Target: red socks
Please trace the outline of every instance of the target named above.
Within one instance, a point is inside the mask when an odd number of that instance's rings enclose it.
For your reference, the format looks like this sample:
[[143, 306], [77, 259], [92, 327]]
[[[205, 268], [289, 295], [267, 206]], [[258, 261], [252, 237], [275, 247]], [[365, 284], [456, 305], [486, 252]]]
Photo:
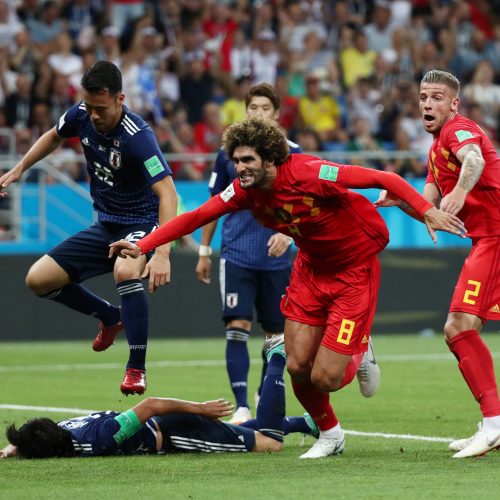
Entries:
[[350, 383], [354, 378], [361, 363], [364, 355], [364, 353], [359, 353], [352, 356], [351, 360], [345, 369], [343, 378], [340, 385], [339, 390]]
[[466, 382], [474, 397], [480, 405], [481, 411], [484, 417], [500, 416], [500, 403], [494, 370], [493, 360], [490, 352], [488, 348], [481, 338], [476, 330], [471, 329], [461, 332], [451, 339], [449, 346], [450, 350], [458, 360], [458, 366]]
[[338, 420], [329, 401], [329, 393], [319, 391], [311, 382], [297, 383], [292, 381], [292, 385], [295, 395], [304, 408], [309, 413], [320, 430], [324, 431], [330, 429], [338, 424]]

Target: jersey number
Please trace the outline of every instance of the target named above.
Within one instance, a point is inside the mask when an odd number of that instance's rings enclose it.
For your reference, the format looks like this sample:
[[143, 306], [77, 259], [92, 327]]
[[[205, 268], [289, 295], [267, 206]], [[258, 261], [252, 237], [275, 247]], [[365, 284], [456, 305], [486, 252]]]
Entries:
[[96, 177], [110, 186], [113, 186], [113, 178], [114, 176], [112, 170], [111, 170], [107, 167], [103, 166], [99, 163], [95, 161], [94, 160], [95, 172]]
[[341, 325], [337, 338], [337, 342], [347, 345], [349, 345], [355, 326], [355, 322], [347, 319], [343, 319]]
[[472, 297], [477, 298], [479, 294], [481, 283], [477, 281], [472, 280], [468, 280], [468, 285], [471, 285], [475, 288], [472, 290], [466, 290], [464, 295], [463, 302], [468, 304], [475, 305], [476, 301], [471, 298]]

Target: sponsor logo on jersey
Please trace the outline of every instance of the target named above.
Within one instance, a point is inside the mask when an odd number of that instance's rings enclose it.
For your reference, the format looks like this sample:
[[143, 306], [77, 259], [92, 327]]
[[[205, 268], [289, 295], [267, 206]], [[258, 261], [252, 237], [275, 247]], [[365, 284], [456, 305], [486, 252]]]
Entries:
[[496, 304], [489, 310], [492, 312], [496, 313], [500, 313], [500, 306], [497, 304]]
[[228, 202], [235, 194], [235, 192], [233, 184], [230, 184], [220, 195], [221, 199], [225, 202]]
[[145, 161], [144, 164], [147, 170], [151, 177], [153, 177], [158, 174], [165, 170], [164, 166], [163, 165], [156, 154], [154, 156]]
[[369, 341], [366, 335], [364, 335], [361, 342], [362, 344], [366, 343], [370, 342]]
[[236, 293], [227, 293], [226, 296], [226, 306], [231, 309], [237, 307], [238, 303], [238, 294]]
[[88, 137], [84, 137], [81, 142], [82, 142], [83, 145], [88, 146], [89, 146], [90, 143]]
[[292, 217], [291, 213], [286, 210], [282, 208], [279, 208], [275, 209], [274, 214], [277, 219], [282, 221], [286, 223], [290, 223], [292, 219]]
[[113, 148], [110, 149], [109, 162], [110, 166], [115, 170], [117, 170], [122, 167], [121, 166], [121, 153], [117, 150]]
[[458, 130], [460, 131], [456, 131], [455, 134], [459, 142], [463, 142], [463, 141], [468, 139], [473, 138], [473, 134], [469, 131], [465, 130]]
[[323, 164], [320, 168], [319, 174], [319, 178], [325, 180], [334, 182], [337, 180], [339, 168], [335, 166], [331, 165]]

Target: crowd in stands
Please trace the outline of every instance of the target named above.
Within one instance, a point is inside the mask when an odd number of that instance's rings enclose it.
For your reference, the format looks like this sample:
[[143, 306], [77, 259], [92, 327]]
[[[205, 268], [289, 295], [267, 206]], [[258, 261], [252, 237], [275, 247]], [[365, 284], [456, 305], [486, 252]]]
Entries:
[[[386, 161], [377, 156], [350, 161], [379, 169], [390, 169], [406, 176], [422, 176], [425, 172], [425, 156], [433, 137], [423, 131], [418, 106], [418, 84], [425, 71], [436, 68], [449, 70], [462, 80], [462, 113], [478, 121], [497, 145], [500, 134], [500, 0], [122, 0], [47, 0], [0, 0], [0, 129], [15, 130], [15, 152], [22, 155], [32, 142], [54, 125], [65, 110], [80, 99], [80, 79], [84, 70], [101, 58], [117, 63], [122, 72], [127, 106], [150, 122], [165, 153], [193, 153], [199, 156], [171, 162], [175, 178], [199, 180], [208, 178], [212, 166], [203, 154], [217, 152], [224, 127], [245, 117], [244, 95], [252, 84], [268, 82], [276, 86], [282, 98], [280, 123], [305, 151], [334, 151], [369, 152], [383, 150], [415, 152], [405, 158]], [[51, 158], [75, 180], [85, 180], [86, 170], [77, 162], [82, 149], [78, 141], [72, 140]], [[9, 152], [6, 136], [0, 135], [0, 154]]]

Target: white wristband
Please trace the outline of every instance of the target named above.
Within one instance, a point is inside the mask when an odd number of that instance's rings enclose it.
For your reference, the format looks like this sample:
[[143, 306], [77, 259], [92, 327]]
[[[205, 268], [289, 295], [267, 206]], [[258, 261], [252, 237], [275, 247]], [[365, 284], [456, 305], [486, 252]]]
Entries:
[[203, 257], [207, 257], [212, 255], [212, 249], [210, 246], [206, 245], [201, 245], [199, 246], [198, 255]]

